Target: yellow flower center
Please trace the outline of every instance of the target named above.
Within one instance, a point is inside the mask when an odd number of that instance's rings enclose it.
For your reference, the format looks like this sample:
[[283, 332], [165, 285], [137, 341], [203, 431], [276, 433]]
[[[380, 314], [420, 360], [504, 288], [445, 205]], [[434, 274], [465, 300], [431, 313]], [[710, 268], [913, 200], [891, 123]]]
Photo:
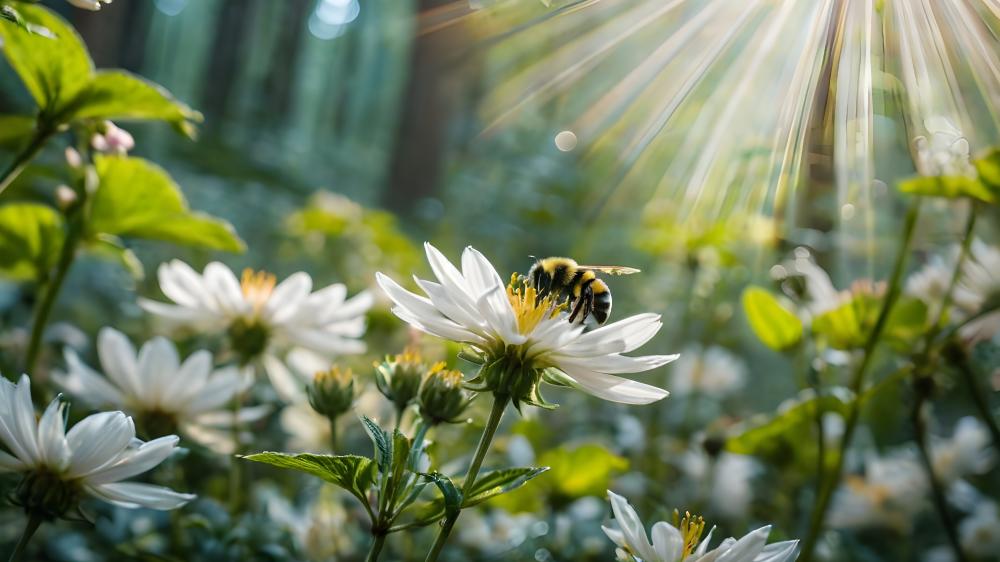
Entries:
[[518, 326], [519, 334], [530, 334], [542, 320], [555, 317], [566, 305], [559, 303], [554, 295], [550, 294], [543, 298], [538, 298], [538, 293], [534, 287], [518, 281], [518, 275], [514, 273], [507, 287], [507, 295], [514, 311]]
[[683, 541], [683, 548], [680, 559], [684, 560], [694, 553], [699, 543], [705, 528], [706, 524], [704, 520], [701, 516], [692, 516], [689, 512], [685, 512], [684, 518], [680, 518], [679, 513], [676, 509], [674, 512], [674, 525], [680, 531]]
[[245, 268], [242, 274], [241, 283], [241, 289], [244, 296], [252, 305], [255, 313], [260, 311], [267, 302], [274, 290], [276, 283], [276, 279], [275, 275], [262, 271], [255, 271], [249, 268]]
[[439, 383], [449, 388], [461, 386], [464, 379], [462, 373], [455, 369], [450, 370], [446, 368], [446, 363], [442, 361], [434, 364], [428, 372], [427, 377], [433, 377], [437, 378]]
[[314, 374], [314, 384], [320, 384], [331, 380], [337, 382], [340, 386], [344, 386], [350, 383], [353, 378], [353, 374], [352, 369], [348, 368], [341, 370], [339, 367], [335, 366], [326, 371], [319, 371]]

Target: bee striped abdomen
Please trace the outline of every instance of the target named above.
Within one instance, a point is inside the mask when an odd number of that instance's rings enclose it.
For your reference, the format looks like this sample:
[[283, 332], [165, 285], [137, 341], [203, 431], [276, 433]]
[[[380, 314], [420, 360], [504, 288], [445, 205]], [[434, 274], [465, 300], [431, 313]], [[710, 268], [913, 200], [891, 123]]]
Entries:
[[591, 313], [595, 320], [600, 324], [604, 324], [609, 317], [612, 306], [612, 300], [611, 293], [606, 283], [598, 279], [591, 286], [593, 297]]

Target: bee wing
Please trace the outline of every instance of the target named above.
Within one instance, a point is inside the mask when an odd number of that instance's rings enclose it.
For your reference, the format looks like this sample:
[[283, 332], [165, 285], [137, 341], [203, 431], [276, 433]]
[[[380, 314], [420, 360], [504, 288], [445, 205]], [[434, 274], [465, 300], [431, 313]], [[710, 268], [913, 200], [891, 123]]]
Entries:
[[623, 266], [607, 266], [585, 265], [579, 265], [578, 268], [583, 269], [597, 271], [613, 275], [629, 275], [639, 273], [640, 269]]

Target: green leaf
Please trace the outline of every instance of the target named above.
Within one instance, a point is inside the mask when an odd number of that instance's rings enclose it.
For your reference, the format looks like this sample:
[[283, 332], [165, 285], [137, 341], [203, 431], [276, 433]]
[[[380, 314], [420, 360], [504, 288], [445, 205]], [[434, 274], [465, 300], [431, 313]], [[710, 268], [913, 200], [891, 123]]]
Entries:
[[367, 502], [366, 493], [376, 480], [376, 467], [372, 460], [365, 457], [354, 455], [344, 455], [292, 454], [273, 452], [264, 452], [245, 456], [241, 458], [282, 468], [295, 470], [316, 476], [350, 492], [363, 502]]
[[149, 239], [236, 252], [243, 251], [245, 245], [237, 236], [228, 222], [190, 210], [179, 188], [163, 169], [143, 159], [111, 156], [98, 156], [94, 158], [100, 185], [93, 196], [89, 227], [93, 235], [104, 234]]
[[362, 416], [361, 419], [363, 425], [373, 443], [375, 451], [375, 457], [380, 473], [385, 474], [389, 473], [393, 465], [393, 443], [388, 433], [385, 431], [372, 420], [366, 416]]
[[[973, 163], [979, 175], [979, 179], [990, 192], [995, 195], [1000, 194], [1000, 148], [994, 146], [984, 154], [984, 156], [973, 161]], [[994, 201], [998, 198], [999, 197], [994, 197]]]
[[95, 253], [98, 257], [102, 257], [117, 262], [125, 269], [129, 272], [133, 279], [138, 280], [142, 280], [145, 276], [144, 269], [142, 263], [131, 249], [125, 247], [120, 239], [116, 237], [108, 235], [100, 235], [88, 243], [87, 249]]
[[770, 348], [777, 351], [785, 351], [795, 346], [800, 342], [803, 330], [801, 321], [794, 313], [788, 310], [768, 291], [760, 287], [750, 286], [743, 292], [742, 301], [747, 318], [753, 331], [760, 341]]
[[[436, 473], [427, 476], [438, 488], [441, 492], [443, 505], [439, 505], [435, 502], [436, 511], [440, 514], [443, 506], [443, 512], [446, 517], [457, 517], [463, 506], [463, 497], [461, 491], [456, 487], [451, 479], [446, 476]], [[430, 518], [435, 517], [432, 514]]]
[[463, 507], [471, 507], [495, 497], [519, 488], [531, 480], [549, 470], [549, 467], [523, 467], [505, 469], [488, 472], [479, 477], [463, 504]]
[[910, 350], [914, 341], [924, 335], [929, 327], [928, 309], [926, 303], [917, 298], [903, 295], [897, 300], [887, 320], [884, 335], [885, 339], [891, 344], [902, 351]]
[[997, 191], [992, 191], [976, 177], [958, 176], [918, 176], [901, 181], [898, 185], [899, 189], [904, 193], [934, 197], [952, 198], [950, 199], [969, 197], [988, 203], [994, 203], [997, 199]]
[[27, 89], [44, 113], [54, 115], [74, 98], [76, 94], [88, 84], [93, 73], [93, 64], [81, 39], [72, 26], [49, 9], [37, 5], [19, 4], [19, 13], [29, 25], [35, 25], [49, 30], [54, 37], [27, 33], [17, 25], [6, 21], [0, 21], [0, 48], [9, 63], [19, 76]]
[[[878, 318], [883, 302], [883, 298], [869, 293], [861, 293], [853, 296], [851, 300], [816, 317], [812, 324], [813, 331], [824, 339], [832, 348], [844, 350], [859, 349], [864, 346]], [[927, 307], [921, 300], [907, 296], [901, 296], [896, 302], [886, 322], [882, 337], [889, 343], [905, 349], [915, 339], [924, 333], [927, 327]]]
[[62, 216], [54, 209], [43, 205], [31, 203], [16, 203], [0, 206], [0, 274], [6, 277], [21, 280], [42, 280], [56, 263], [65, 235]]
[[124, 71], [113, 70], [111, 71], [98, 71], [91, 82], [74, 98], [71, 107], [65, 109], [61, 117], [66, 121], [88, 118], [118, 120], [162, 120], [168, 122], [185, 135], [193, 137], [195, 133], [193, 122], [200, 122], [202, 118], [201, 114], [173, 98], [171, 94], [161, 86]]
[[34, 132], [36, 121], [33, 116], [15, 115], [0, 115], [0, 149], [15, 150], [25, 143]]

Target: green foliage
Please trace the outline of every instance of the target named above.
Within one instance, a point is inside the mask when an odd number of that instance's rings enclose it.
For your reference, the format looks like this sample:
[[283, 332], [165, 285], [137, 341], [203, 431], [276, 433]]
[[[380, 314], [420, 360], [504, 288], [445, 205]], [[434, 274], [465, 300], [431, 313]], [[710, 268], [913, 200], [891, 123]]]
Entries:
[[283, 468], [295, 470], [316, 476], [346, 490], [363, 502], [367, 502], [366, 492], [376, 480], [376, 465], [369, 458], [353, 455], [322, 455], [302, 453], [294, 455], [275, 452], [264, 452], [241, 457], [249, 460]]
[[[856, 294], [847, 302], [814, 318], [812, 324], [813, 332], [828, 345], [836, 349], [847, 350], [863, 348], [877, 320], [882, 304], [882, 297], [867, 292]], [[913, 297], [903, 296], [898, 299], [890, 314], [882, 337], [887, 343], [904, 348], [925, 331], [927, 320], [927, 307], [922, 301]]]
[[92, 235], [104, 234], [149, 239], [236, 252], [244, 251], [244, 245], [228, 222], [190, 210], [179, 188], [163, 169], [143, 159], [127, 157], [97, 157], [95, 161], [100, 186], [93, 195], [88, 227]]
[[985, 153], [983, 157], [976, 159], [973, 163], [979, 175], [980, 180], [988, 191], [993, 196], [993, 200], [988, 202], [995, 202], [1000, 196], [1000, 148], [994, 147]]
[[375, 451], [375, 460], [378, 466], [379, 472], [385, 474], [390, 470], [393, 464], [393, 442], [389, 434], [380, 427], [373, 421], [366, 416], [362, 416], [361, 420], [365, 430], [369, 436], [373, 443]]
[[[453, 518], [457, 516], [463, 507], [463, 496], [461, 492], [455, 485], [449, 477], [436, 473], [427, 476], [437, 486], [441, 493], [442, 497], [439, 510], [442, 511], [445, 517]], [[435, 518], [436, 514], [431, 514], [428, 519]]]
[[470, 507], [519, 488], [531, 480], [548, 471], [550, 467], [523, 467], [497, 470], [480, 475], [468, 496], [463, 503], [463, 507]]
[[743, 307], [749, 323], [753, 331], [760, 341], [772, 349], [778, 351], [785, 351], [794, 347], [801, 341], [803, 329], [801, 321], [795, 314], [787, 309], [768, 291], [759, 287], [752, 286], [744, 290], [742, 298]]
[[918, 176], [901, 181], [898, 185], [901, 192], [916, 195], [949, 198], [972, 198], [987, 203], [994, 203], [997, 199], [997, 192], [990, 189], [976, 177], [964, 176]]
[[189, 136], [194, 134], [193, 122], [202, 119], [199, 114], [176, 100], [163, 88], [122, 71], [95, 72], [93, 63], [80, 37], [66, 21], [45, 7], [22, 3], [17, 11], [27, 24], [48, 30], [48, 34], [27, 33], [17, 24], [0, 22], [0, 42], [4, 55], [40, 108], [40, 121], [53, 131], [61, 125], [84, 119], [151, 119], [169, 121], [178, 130]]
[[57, 211], [47, 206], [30, 203], [17, 203], [0, 206], [0, 275], [19, 280], [34, 280], [43, 279], [55, 263], [60, 251], [64, 238], [63, 219]]
[[29, 137], [35, 132], [36, 121], [33, 116], [15, 115], [0, 115], [0, 148], [5, 149], [14, 149], [18, 147]]

